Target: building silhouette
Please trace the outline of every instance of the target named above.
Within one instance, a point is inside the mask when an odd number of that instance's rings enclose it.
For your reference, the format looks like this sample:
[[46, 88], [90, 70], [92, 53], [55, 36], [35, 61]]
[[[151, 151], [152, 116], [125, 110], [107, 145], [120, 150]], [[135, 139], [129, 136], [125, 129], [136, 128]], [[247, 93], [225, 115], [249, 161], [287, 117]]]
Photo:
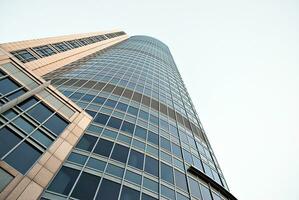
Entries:
[[158, 40], [147, 36], [128, 36], [124, 31], [112, 31], [73, 35], [0, 44], [0, 158], [0, 199], [71, 199], [136, 200], [172, 199], [183, 200], [191, 199], [208, 200], [236, 199], [229, 191], [225, 179], [197, 115], [189, 95], [169, 50], [167, 46]]

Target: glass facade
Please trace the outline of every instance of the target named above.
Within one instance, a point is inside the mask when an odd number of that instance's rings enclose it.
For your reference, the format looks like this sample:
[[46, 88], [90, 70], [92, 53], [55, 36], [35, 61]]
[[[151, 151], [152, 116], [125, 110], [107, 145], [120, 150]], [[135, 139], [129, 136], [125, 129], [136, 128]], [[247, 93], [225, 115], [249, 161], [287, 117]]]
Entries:
[[[168, 48], [165, 44], [153, 38], [144, 36], [133, 36], [123, 42], [71, 63], [44, 76], [45, 80], [51, 80], [55, 87], [91, 115], [93, 120], [63, 165], [42, 195], [42, 199], [97, 199], [144, 200], [164, 199], [177, 200], [196, 199], [201, 200], [228, 199], [220, 188], [228, 190], [226, 183], [218, 163], [206, 137], [188, 93]], [[51, 110], [46, 110], [37, 121], [41, 123], [55, 135], [65, 128], [65, 124], [56, 122], [60, 120], [59, 116], [49, 118]], [[66, 51], [68, 47], [64, 44], [55, 44], [55, 48], [61, 51]], [[205, 178], [190, 172], [190, 167], [196, 168]], [[34, 117], [35, 113], [34, 108], [27, 112], [29, 116]], [[208, 180], [210, 180], [220, 187], [213, 187]], [[46, 126], [57, 124], [53, 130]], [[46, 144], [46, 139], [40, 139]], [[105, 34], [109, 38], [114, 36]], [[11, 87], [16, 91], [16, 87]]]

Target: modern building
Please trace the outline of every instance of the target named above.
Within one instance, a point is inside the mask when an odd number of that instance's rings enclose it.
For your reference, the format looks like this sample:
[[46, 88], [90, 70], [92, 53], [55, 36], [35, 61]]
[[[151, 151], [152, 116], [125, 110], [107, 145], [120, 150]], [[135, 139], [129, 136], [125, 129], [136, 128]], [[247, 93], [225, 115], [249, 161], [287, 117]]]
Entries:
[[229, 191], [225, 179], [197, 115], [189, 95], [167, 46], [158, 40], [147, 36], [128, 36], [124, 31], [111, 31], [55, 37], [2, 44], [0, 46], [0, 195], [0, 199], [44, 199], [62, 200], [66, 199], [137, 200], [153, 200], [157, 199], [182, 200], [192, 199], [203, 200], [232, 200], [236, 199]]

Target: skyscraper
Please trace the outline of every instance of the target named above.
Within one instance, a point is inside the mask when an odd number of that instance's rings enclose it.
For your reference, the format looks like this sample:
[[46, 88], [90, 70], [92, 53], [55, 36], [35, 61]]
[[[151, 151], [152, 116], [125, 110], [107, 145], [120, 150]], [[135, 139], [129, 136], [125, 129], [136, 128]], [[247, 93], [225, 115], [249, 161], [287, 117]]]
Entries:
[[175, 199], [179, 200], [192, 199], [214, 200], [235, 198], [230, 192], [215, 156], [200, 122], [185, 86], [167, 46], [158, 40], [147, 36], [134, 36], [130, 37], [121, 31], [109, 31], [2, 44], [0, 48], [0, 75], [1, 113], [0, 124], [0, 199], [109, 199], [134, 200]]

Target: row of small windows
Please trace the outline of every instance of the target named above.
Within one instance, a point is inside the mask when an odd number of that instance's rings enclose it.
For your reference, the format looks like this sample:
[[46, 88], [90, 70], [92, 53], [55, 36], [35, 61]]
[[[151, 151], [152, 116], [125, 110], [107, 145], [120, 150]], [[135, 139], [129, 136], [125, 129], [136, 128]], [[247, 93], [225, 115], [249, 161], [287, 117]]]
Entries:
[[67, 41], [51, 44], [25, 49], [20, 50], [11, 52], [14, 56], [24, 63], [39, 59], [40, 58], [46, 57], [55, 54], [67, 51], [73, 49], [91, 44], [108, 39], [116, 37], [123, 35], [125, 35], [125, 32], [114, 32], [116, 33], [111, 33], [107, 34], [88, 37], [73, 40]]

